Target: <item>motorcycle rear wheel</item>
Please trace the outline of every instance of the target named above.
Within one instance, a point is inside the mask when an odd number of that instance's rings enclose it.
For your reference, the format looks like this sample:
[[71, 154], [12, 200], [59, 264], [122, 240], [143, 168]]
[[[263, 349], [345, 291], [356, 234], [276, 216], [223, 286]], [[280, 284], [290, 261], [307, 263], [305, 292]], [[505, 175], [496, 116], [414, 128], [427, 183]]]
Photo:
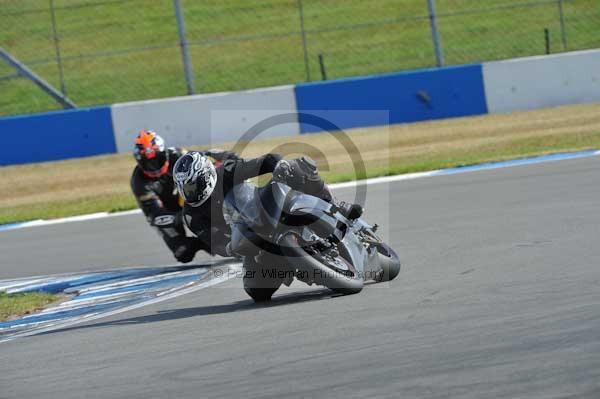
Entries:
[[266, 302], [270, 301], [273, 295], [280, 287], [283, 281], [279, 278], [269, 277], [268, 270], [265, 274], [266, 267], [258, 263], [251, 257], [244, 257], [244, 269], [243, 284], [245, 292], [257, 303]]

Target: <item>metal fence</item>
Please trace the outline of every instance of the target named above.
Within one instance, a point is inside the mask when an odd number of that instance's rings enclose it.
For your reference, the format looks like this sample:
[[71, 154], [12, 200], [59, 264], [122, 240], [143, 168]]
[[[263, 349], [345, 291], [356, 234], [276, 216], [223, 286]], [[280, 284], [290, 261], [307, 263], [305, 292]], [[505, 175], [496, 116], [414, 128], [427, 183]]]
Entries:
[[[0, 0], [0, 47], [80, 106], [249, 88], [465, 63], [600, 47], [600, 4], [595, 0], [298, 0]], [[59, 109], [59, 104], [0, 58], [0, 115]]]

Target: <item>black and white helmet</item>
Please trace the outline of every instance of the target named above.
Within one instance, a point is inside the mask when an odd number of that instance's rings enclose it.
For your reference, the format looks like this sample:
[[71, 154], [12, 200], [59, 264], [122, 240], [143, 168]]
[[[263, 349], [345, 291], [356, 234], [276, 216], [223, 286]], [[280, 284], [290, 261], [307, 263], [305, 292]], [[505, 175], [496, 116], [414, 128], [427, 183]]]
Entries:
[[210, 159], [198, 152], [194, 151], [186, 154], [179, 158], [175, 164], [173, 171], [173, 175], [174, 181], [180, 196], [189, 204], [194, 207], [200, 206], [210, 197], [216, 185], [217, 179], [216, 169]]

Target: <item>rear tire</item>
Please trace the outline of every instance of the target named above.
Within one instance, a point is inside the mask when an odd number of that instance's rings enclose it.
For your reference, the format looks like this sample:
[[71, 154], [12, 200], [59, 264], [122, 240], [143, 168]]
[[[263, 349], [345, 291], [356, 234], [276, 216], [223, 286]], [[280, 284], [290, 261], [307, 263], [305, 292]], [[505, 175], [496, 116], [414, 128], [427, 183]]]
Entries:
[[252, 288], [244, 287], [247, 294], [253, 299], [255, 303], [262, 303], [271, 301], [272, 296], [277, 290], [277, 288]]
[[[299, 245], [297, 237], [290, 233], [282, 238], [282, 249], [289, 261], [298, 269], [300, 273], [308, 273], [312, 278], [316, 284], [322, 285], [337, 293], [345, 295], [355, 294], [361, 291], [364, 284], [363, 278], [357, 274], [351, 276], [345, 275], [329, 267], [314, 257]], [[345, 262], [348, 262], [342, 257], [339, 258]]]
[[274, 277], [274, 269], [269, 268], [254, 261], [253, 257], [244, 257], [244, 271], [243, 284], [245, 292], [257, 303], [262, 303], [270, 301], [273, 294], [278, 290], [282, 283], [282, 279]]

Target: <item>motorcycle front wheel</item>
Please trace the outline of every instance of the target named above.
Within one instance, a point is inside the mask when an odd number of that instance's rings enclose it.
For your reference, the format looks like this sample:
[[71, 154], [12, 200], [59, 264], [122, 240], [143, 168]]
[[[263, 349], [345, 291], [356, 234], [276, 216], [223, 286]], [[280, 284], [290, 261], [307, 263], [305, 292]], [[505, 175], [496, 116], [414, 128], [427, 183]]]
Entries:
[[380, 243], [377, 248], [377, 255], [379, 264], [381, 268], [381, 273], [377, 276], [376, 281], [379, 282], [391, 281], [398, 275], [401, 269], [401, 264], [400, 259], [396, 252], [388, 245], [384, 243]]

